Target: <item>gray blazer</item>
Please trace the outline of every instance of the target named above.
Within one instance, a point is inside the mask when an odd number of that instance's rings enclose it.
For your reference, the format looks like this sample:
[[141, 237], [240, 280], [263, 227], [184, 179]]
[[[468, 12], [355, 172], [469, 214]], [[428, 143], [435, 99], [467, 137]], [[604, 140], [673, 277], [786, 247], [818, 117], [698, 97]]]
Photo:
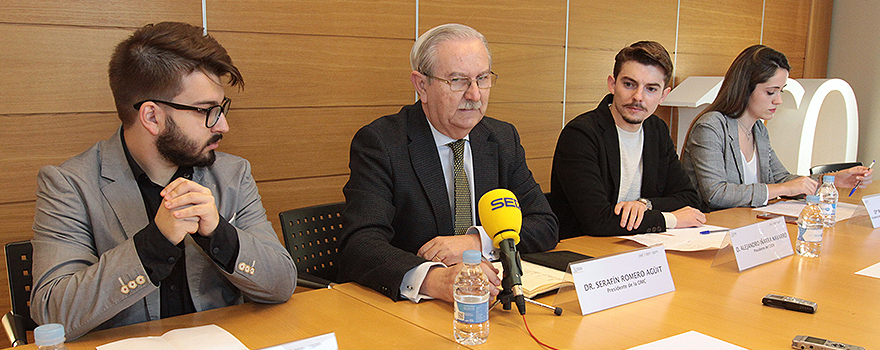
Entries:
[[[93, 329], [101, 329], [158, 319], [160, 315], [159, 289], [150, 279], [140, 261], [132, 237], [149, 223], [138, 186], [125, 157], [120, 137], [121, 129], [108, 140], [100, 142], [59, 166], [46, 166], [39, 171], [34, 230], [34, 286], [31, 298], [31, 315], [38, 324], [59, 323], [64, 325], [68, 339], [74, 339]], [[242, 158], [218, 152], [214, 166], [194, 168], [193, 180], [210, 189], [215, 196], [220, 215], [236, 228], [240, 246], [234, 271], [229, 273], [219, 266], [187, 235], [185, 249], [187, 279], [195, 308], [200, 311], [241, 303], [246, 300], [270, 303], [285, 302], [292, 295], [296, 281], [296, 270], [288, 253], [280, 243], [266, 215], [247, 161]]]
[[763, 123], [757, 121], [752, 129], [757, 151], [759, 183], [743, 185], [744, 179], [742, 165], [743, 159], [738, 141], [738, 120], [725, 116], [716, 110], [702, 115], [692, 127], [682, 154], [682, 166], [705, 204], [711, 210], [745, 206], [756, 207], [763, 205], [768, 196], [768, 184], [782, 183], [795, 179], [798, 175], [789, 173], [780, 161], [771, 147], [768, 132]]

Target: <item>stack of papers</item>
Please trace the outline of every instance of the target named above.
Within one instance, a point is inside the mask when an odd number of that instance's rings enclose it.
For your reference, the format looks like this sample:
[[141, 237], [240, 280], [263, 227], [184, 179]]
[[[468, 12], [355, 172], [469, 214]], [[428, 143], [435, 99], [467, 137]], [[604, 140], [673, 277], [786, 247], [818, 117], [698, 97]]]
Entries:
[[[642, 234], [627, 236], [617, 236], [620, 238], [631, 240], [646, 246], [650, 246], [662, 244], [667, 251], [689, 251], [716, 250], [728, 245], [723, 241], [728, 233], [724, 227], [709, 225], [704, 225], [700, 227], [676, 229], [669, 229], [665, 232], [661, 233]], [[700, 233], [706, 231], [720, 231], [722, 232], [714, 232], [706, 234]]]
[[[752, 209], [758, 211], [771, 213], [785, 216], [798, 217], [800, 213], [806, 205], [806, 202], [800, 201], [780, 201], [773, 204], [763, 207]], [[851, 218], [858, 207], [858, 205], [838, 202], [835, 218], [837, 222]]]

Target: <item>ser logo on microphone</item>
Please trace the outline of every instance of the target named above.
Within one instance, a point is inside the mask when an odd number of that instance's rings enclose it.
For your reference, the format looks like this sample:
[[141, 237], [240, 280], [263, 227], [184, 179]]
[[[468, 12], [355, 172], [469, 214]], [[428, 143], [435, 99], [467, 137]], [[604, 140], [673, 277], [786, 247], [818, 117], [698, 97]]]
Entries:
[[492, 211], [506, 207], [510, 207], [520, 209], [518, 201], [516, 198], [503, 197], [495, 199], [490, 202], [491, 208]]

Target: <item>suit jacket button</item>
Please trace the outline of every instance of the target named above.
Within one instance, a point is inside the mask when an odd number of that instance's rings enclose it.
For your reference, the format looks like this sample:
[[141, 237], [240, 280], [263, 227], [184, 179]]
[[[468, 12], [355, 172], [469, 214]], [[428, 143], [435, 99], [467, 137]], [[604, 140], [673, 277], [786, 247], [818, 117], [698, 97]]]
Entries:
[[128, 294], [129, 292], [129, 288], [126, 286], [122, 286], [120, 290], [122, 294]]
[[136, 277], [135, 282], [139, 285], [141, 285], [145, 283], [146, 281], [144, 276], [142, 275], [140, 275]]
[[130, 289], [134, 289], [138, 286], [135, 281], [129, 281], [128, 284], [128, 288]]

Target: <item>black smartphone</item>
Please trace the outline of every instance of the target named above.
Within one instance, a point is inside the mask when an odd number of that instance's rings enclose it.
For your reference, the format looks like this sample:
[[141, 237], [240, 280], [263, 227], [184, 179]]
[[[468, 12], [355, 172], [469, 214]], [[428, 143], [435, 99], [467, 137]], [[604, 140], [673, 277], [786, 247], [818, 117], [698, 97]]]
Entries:
[[[761, 219], [770, 219], [782, 216], [782, 215], [764, 212], [763, 212], [756, 215], [756, 218]], [[786, 223], [790, 223], [795, 224], [797, 223], [797, 217], [788, 216], [784, 216], [784, 219]]]

